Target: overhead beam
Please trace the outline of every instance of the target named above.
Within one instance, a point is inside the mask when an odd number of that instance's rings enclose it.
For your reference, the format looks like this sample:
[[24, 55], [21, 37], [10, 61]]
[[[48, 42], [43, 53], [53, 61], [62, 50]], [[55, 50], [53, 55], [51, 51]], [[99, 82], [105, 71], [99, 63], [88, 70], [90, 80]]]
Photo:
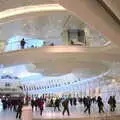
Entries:
[[120, 26], [120, 21], [119, 17], [115, 14], [115, 10], [114, 12], [111, 7], [110, 8], [109, 4], [106, 4], [108, 3], [103, 0], [97, 0], [106, 11]]
[[87, 23], [89, 25], [95, 28], [99, 31], [106, 37], [120, 47], [120, 25], [114, 20], [112, 16], [106, 12], [106, 11], [97, 0], [73, 0], [75, 1], [71, 0], [59, 0], [59, 4], [61, 5], [68, 10], [68, 11], [77, 16], [83, 21]]

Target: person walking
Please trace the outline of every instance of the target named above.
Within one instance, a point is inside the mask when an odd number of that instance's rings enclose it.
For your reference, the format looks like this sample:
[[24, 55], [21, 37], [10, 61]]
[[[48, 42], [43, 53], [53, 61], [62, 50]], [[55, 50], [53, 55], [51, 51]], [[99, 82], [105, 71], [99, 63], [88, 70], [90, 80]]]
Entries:
[[38, 100], [38, 106], [40, 110], [40, 114], [42, 117], [43, 110], [44, 106], [43, 108], [44, 102], [42, 98], [41, 98], [39, 99]]
[[34, 105], [35, 103], [35, 111], [37, 111], [38, 103], [38, 98], [36, 98], [35, 101]]
[[53, 98], [51, 98], [50, 102], [50, 106], [53, 107], [54, 105]]
[[69, 98], [70, 102], [71, 107], [73, 104], [73, 98], [71, 97]]
[[73, 101], [74, 106], [78, 105], [77, 104], [77, 100], [74, 96]]
[[58, 97], [55, 101], [54, 110], [55, 111], [57, 107], [58, 111], [62, 111], [60, 109], [60, 99]]
[[84, 108], [86, 107], [87, 103], [87, 98], [84, 96], [83, 100]]
[[103, 106], [104, 108], [104, 105], [102, 101], [102, 99], [99, 95], [98, 97], [97, 102], [98, 103], [99, 113], [103, 112], [104, 114]]
[[88, 96], [86, 100], [86, 108], [84, 112], [86, 113], [88, 111], [89, 116], [91, 112], [91, 98]]
[[109, 101], [108, 99], [108, 103], [110, 107], [110, 111], [113, 112], [114, 112], [116, 107], [116, 103], [115, 96], [110, 96]]
[[114, 113], [116, 106], [116, 100], [114, 95], [113, 97], [113, 106], [112, 107]]
[[24, 103], [20, 102], [17, 109], [16, 120], [17, 118], [21, 119], [22, 111], [23, 104]]
[[35, 102], [33, 98], [32, 99], [31, 101], [32, 111], [34, 111]]
[[62, 113], [64, 116], [64, 114], [67, 110], [68, 117], [70, 115], [69, 108], [69, 100], [67, 99], [65, 99], [62, 104], [64, 108]]

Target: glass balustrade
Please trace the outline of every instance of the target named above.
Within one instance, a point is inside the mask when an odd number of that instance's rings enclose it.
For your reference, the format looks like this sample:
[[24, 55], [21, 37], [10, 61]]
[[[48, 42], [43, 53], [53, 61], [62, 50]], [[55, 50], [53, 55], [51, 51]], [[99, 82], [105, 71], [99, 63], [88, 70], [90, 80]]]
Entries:
[[21, 47], [20, 43], [23, 38], [24, 38], [25, 43], [24, 47], [25, 49], [28, 48], [36, 48], [44, 46], [44, 40], [37, 39], [24, 37], [22, 36], [15, 36], [11, 38], [10, 38], [6, 44], [4, 50], [6, 52], [10, 51], [19, 50], [21, 49]]

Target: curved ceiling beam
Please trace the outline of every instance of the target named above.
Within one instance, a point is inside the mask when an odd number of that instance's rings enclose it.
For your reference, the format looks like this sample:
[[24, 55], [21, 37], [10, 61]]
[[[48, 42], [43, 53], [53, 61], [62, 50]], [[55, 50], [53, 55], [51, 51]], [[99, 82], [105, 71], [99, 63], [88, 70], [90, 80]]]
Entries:
[[[105, 1], [107, 0], [97, 0], [106, 11], [107, 13], [108, 11], [108, 13], [112, 18], [113, 16], [113, 18], [120, 26], [120, 21], [119, 16], [116, 15], [117, 11], [113, 11], [115, 10], [111, 8], [112, 4], [110, 7], [109, 3], [113, 4], [110, 2]], [[111, 0], [109, 0], [109, 1], [110, 1]]]
[[105, 3], [104, 4], [113, 12], [113, 13], [117, 18], [120, 22], [120, 6], [119, 8], [120, 4], [120, 0], [98, 0]]
[[120, 25], [117, 23], [116, 22], [106, 11], [97, 0], [78, 0], [72, 1], [74, 0], [59, 0], [59, 4], [61, 5], [69, 11], [74, 14], [87, 23], [95, 28], [103, 34], [109, 39], [115, 43], [119, 46], [120, 46]]
[[20, 15], [25, 14], [31, 13], [42, 12], [49, 12], [52, 11], [50, 12], [59, 11], [65, 11], [65, 7], [64, 9], [61, 5], [57, 4], [42, 4], [44, 5], [39, 4], [37, 5], [23, 6], [21, 7], [10, 9], [0, 12], [0, 20], [11, 17]]

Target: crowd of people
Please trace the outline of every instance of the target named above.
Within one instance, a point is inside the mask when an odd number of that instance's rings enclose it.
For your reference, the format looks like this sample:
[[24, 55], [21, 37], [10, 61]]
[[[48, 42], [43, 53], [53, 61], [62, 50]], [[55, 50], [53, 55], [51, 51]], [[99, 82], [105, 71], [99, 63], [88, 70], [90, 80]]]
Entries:
[[23, 98], [24, 97], [3, 97], [1, 100], [4, 112], [6, 110], [7, 110], [11, 111], [16, 112], [16, 118], [17, 118], [21, 119], [22, 109], [24, 103]]
[[[99, 95], [97, 98], [95, 97], [92, 98], [88, 96], [89, 97], [82, 97], [84, 98], [79, 97], [77, 98], [75, 97], [71, 98], [73, 97], [65, 98], [53, 98], [49, 99], [37, 98], [34, 100], [33, 98], [31, 101], [32, 110], [35, 111], [33, 110], [38, 111], [36, 110], [40, 109], [40, 114], [41, 116], [44, 108], [44, 105], [46, 105], [46, 107], [53, 107], [55, 112], [57, 109], [60, 113], [61, 110], [63, 110], [62, 112], [63, 116], [66, 111], [69, 117], [70, 113], [69, 106], [76, 106], [79, 102], [79, 104], [83, 104], [84, 106], [84, 113], [87, 113], [88, 111], [88, 114], [91, 114], [91, 105], [93, 104], [97, 104], [98, 108], [98, 112], [100, 113], [104, 113], [104, 104], [102, 99]], [[108, 99], [108, 103], [110, 107], [110, 111], [113, 112], [115, 111], [116, 105], [116, 101], [115, 96], [110, 96], [109, 101]]]
[[[82, 97], [84, 98], [78, 97], [58, 97], [44, 98], [46, 97], [35, 98], [27, 99], [26, 103], [29, 105], [30, 102], [32, 109], [33, 113], [35, 111], [40, 111], [40, 115], [42, 116], [44, 108], [48, 107], [52, 107], [54, 109], [54, 113], [56, 111], [62, 112], [63, 116], [66, 112], [69, 117], [70, 113], [70, 106], [77, 106], [79, 104], [84, 106], [84, 113], [88, 113], [90, 116], [91, 112], [91, 108], [92, 104], [97, 104], [98, 108], [98, 112], [100, 113], [104, 113], [104, 104], [102, 98], [100, 96], [91, 98], [91, 97], [87, 96], [89, 97]], [[3, 109], [4, 110], [8, 110], [17, 112], [16, 113], [16, 118], [20, 118], [19, 119], [21, 118], [23, 103], [24, 105], [24, 98], [19, 97], [19, 98], [15, 99], [17, 98], [11, 97], [13, 98], [9, 97], [11, 98], [2, 98], [1, 103], [2, 101]], [[115, 96], [110, 96], [109, 100], [108, 98], [108, 103], [110, 107], [110, 111], [113, 112], [115, 111], [116, 105], [116, 101]]]

